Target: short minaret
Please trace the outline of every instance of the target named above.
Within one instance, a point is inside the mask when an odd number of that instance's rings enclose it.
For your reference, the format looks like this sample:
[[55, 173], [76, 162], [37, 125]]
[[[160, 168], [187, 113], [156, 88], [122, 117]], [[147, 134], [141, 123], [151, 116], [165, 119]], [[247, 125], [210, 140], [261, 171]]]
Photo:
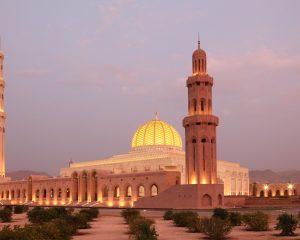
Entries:
[[3, 67], [4, 55], [0, 48], [0, 177], [5, 177], [5, 121], [4, 102], [4, 90], [5, 84], [3, 76]]
[[216, 184], [217, 182], [216, 142], [216, 128], [218, 124], [218, 118], [212, 114], [212, 94], [213, 78], [207, 74], [207, 60], [205, 51], [200, 48], [200, 42], [198, 39], [198, 48], [193, 52], [192, 59], [192, 75], [188, 77], [186, 84], [188, 91], [188, 116], [184, 118], [183, 125], [185, 129], [186, 149], [186, 184]]

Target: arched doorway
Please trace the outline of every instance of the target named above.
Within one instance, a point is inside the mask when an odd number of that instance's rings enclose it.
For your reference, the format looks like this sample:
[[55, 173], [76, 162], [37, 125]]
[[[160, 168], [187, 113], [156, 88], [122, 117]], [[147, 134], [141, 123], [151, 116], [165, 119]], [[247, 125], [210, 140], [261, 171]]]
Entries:
[[221, 206], [223, 205], [222, 196], [220, 193], [218, 196], [218, 205]]
[[204, 195], [203, 195], [202, 199], [201, 203], [202, 201], [202, 207], [211, 207], [212, 205], [212, 199], [210, 195], [206, 194]]
[[260, 192], [260, 197], [264, 197], [264, 191], [262, 189]]
[[271, 188], [268, 192], [268, 197], [272, 197], [272, 191]]
[[276, 190], [276, 197], [280, 197], [280, 190]]

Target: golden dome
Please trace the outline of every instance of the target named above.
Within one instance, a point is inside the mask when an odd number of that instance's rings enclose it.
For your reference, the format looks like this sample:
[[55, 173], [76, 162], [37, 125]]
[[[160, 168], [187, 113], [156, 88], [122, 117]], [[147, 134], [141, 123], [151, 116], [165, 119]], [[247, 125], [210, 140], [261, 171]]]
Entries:
[[182, 143], [181, 138], [179, 134], [174, 127], [167, 123], [158, 119], [157, 114], [155, 119], [148, 122], [147, 122], [138, 128], [133, 137], [132, 140], [131, 144], [132, 148], [146, 147], [155, 146], [165, 146], [178, 148], [182, 149]]

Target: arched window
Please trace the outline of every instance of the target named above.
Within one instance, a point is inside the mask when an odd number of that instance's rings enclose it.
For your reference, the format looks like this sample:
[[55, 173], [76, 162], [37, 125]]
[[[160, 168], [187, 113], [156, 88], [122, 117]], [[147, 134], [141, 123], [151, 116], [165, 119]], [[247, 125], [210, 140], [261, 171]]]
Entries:
[[158, 194], [158, 189], [157, 185], [153, 184], [151, 187], [151, 196], [157, 196]]
[[264, 191], [262, 189], [260, 192], [260, 197], [264, 197]]
[[119, 198], [120, 196], [120, 190], [119, 186], [116, 186], [114, 189], [114, 198]]
[[126, 197], [132, 197], [132, 187], [130, 186], [128, 186], [126, 190]]
[[193, 104], [194, 112], [197, 112], [197, 100], [195, 99], [193, 99]]
[[145, 190], [144, 186], [140, 185], [138, 188], [138, 197], [144, 197], [145, 195]]
[[47, 192], [45, 188], [43, 191], [43, 198], [46, 198], [47, 196]]
[[196, 146], [197, 140], [195, 139], [192, 140], [193, 146], [193, 166], [195, 172], [196, 170]]
[[108, 198], [108, 188], [106, 185], [103, 189], [102, 196], [104, 198]]
[[24, 188], [22, 192], [23, 198], [26, 198], [26, 190]]
[[66, 190], [66, 197], [69, 198], [70, 198], [70, 189], [68, 187]]
[[289, 194], [288, 195], [288, 190], [284, 190], [284, 196], [288, 196]]
[[58, 190], [58, 198], [61, 198], [62, 196], [62, 191], [60, 187]]
[[20, 198], [21, 194], [20, 193], [20, 189], [18, 189], [17, 192], [17, 198]]
[[204, 138], [203, 137], [201, 141], [202, 143], [202, 151], [203, 157], [202, 155], [203, 161], [203, 171], [205, 171], [206, 165], [206, 156], [205, 147], [206, 139]]
[[50, 198], [54, 198], [54, 189], [51, 189], [50, 192]]
[[201, 99], [201, 110], [203, 113], [205, 106], [205, 99]]
[[15, 193], [13, 189], [11, 192], [11, 198], [14, 199], [15, 195]]
[[268, 197], [272, 197], [272, 191], [271, 188], [268, 192]]
[[39, 199], [39, 189], [38, 191], [37, 189], [35, 194], [37, 199]]
[[9, 199], [9, 191], [6, 191], [6, 199]]
[[212, 199], [210, 195], [206, 194], [202, 197], [202, 201], [200, 202], [202, 202], [202, 206], [204, 207], [208, 207], [212, 206]]
[[276, 196], [279, 197], [280, 195], [280, 190], [276, 190]]

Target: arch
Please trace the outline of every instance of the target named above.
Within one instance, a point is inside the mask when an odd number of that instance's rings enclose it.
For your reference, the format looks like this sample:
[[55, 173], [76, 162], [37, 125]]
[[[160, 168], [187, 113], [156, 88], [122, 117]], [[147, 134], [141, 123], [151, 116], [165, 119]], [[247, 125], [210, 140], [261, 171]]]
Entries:
[[204, 112], [205, 108], [205, 103], [206, 105], [205, 100], [204, 98], [201, 98], [200, 102], [200, 106], [201, 112]]
[[47, 193], [46, 189], [43, 189], [43, 198], [45, 199], [47, 197]]
[[203, 196], [201, 200], [203, 208], [204, 207], [211, 207], [212, 205], [212, 199], [210, 195], [206, 194], [204, 195]]
[[284, 190], [284, 196], [289, 196], [288, 191], [289, 190]]
[[218, 205], [221, 206], [223, 205], [223, 199], [221, 194], [219, 194], [218, 197]]
[[298, 190], [294, 189], [293, 194], [295, 196], [297, 196], [297, 191]]
[[273, 195], [272, 194], [272, 190], [270, 190], [272, 189], [268, 190], [268, 197], [272, 197]]
[[87, 172], [85, 171], [83, 171], [81, 175], [81, 201], [86, 201], [87, 199], [87, 183], [88, 185], [87, 180]]
[[264, 191], [262, 189], [260, 192], [260, 197], [264, 197]]
[[52, 187], [50, 190], [50, 198], [53, 199], [54, 197], [54, 189]]
[[151, 187], [151, 196], [153, 197], [158, 195], [158, 188], [156, 184], [153, 184]]
[[60, 187], [57, 192], [57, 196], [58, 198], [62, 198], [62, 189]]
[[119, 198], [120, 196], [120, 187], [119, 186], [115, 186], [114, 191], [114, 198]]
[[138, 186], [138, 197], [144, 197], [145, 195], [145, 187], [143, 185], [139, 185], [141, 186]]
[[104, 186], [102, 192], [102, 197], [104, 198], [108, 198], [108, 196], [109, 190], [107, 186]]
[[70, 189], [68, 187], [66, 190], [66, 198], [69, 199], [70, 197]]
[[26, 198], [26, 189], [23, 189], [22, 192], [22, 197], [25, 198]]
[[126, 191], [126, 195], [124, 196], [128, 197], [132, 197], [132, 188], [129, 184], [129, 186], [127, 186]]
[[14, 199], [15, 197], [15, 191], [13, 190], [11, 190], [11, 199]]
[[197, 100], [195, 99], [193, 99], [193, 108], [194, 112], [197, 112]]
[[282, 194], [280, 194], [280, 190], [276, 190], [276, 194], [275, 192], [276, 197], [278, 197]]
[[97, 171], [95, 170], [93, 170], [92, 175], [92, 193], [90, 193], [94, 195], [92, 200], [94, 201], [98, 201], [98, 178]]
[[40, 196], [40, 192], [38, 188], [35, 193], [35, 196], [38, 200]]
[[8, 190], [6, 192], [6, 199], [9, 199], [10, 194]]
[[78, 201], [78, 174], [75, 170], [75, 172], [73, 172], [71, 176], [72, 178], [72, 200], [74, 201]]

